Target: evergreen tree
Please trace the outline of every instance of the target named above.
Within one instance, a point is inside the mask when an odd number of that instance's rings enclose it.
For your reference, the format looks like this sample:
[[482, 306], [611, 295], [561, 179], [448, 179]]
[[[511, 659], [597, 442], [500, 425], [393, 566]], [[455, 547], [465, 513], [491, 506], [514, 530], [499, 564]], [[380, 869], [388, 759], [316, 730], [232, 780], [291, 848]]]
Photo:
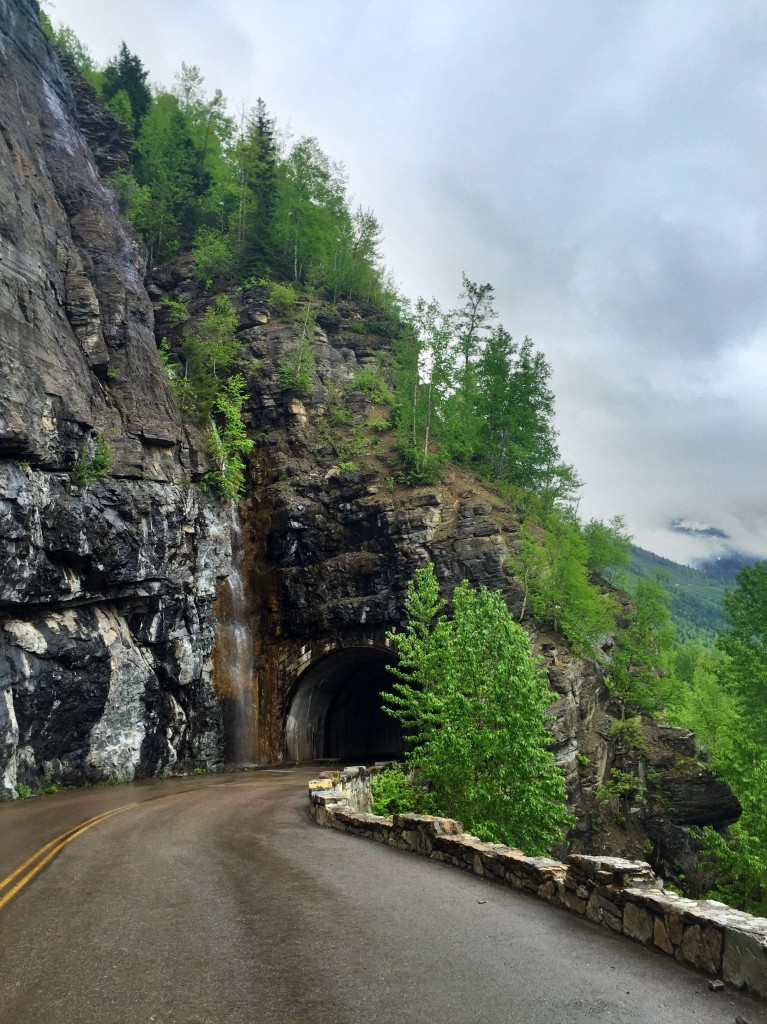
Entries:
[[245, 276], [267, 276], [275, 265], [275, 220], [277, 209], [277, 152], [274, 121], [269, 116], [263, 99], [259, 98], [256, 107], [251, 113], [237, 148], [237, 166], [240, 179], [240, 202], [238, 211], [237, 244], [241, 273]]
[[102, 97], [107, 102], [113, 99], [120, 91], [124, 91], [129, 101], [133, 119], [130, 127], [137, 130], [150, 107], [152, 99], [150, 90], [146, 82], [148, 74], [139, 58], [128, 50], [126, 44], [122, 41], [119, 53], [108, 61], [104, 69], [102, 85]]
[[131, 219], [142, 234], [150, 252], [150, 263], [156, 263], [172, 257], [180, 246], [189, 246], [196, 232], [200, 210], [200, 198], [205, 192], [207, 179], [200, 167], [196, 149], [177, 97], [162, 92], [155, 100], [143, 122], [135, 147], [136, 179], [143, 188], [134, 202]]
[[761, 746], [767, 745], [767, 561], [761, 561], [743, 567], [736, 576], [736, 586], [725, 593], [723, 607], [726, 626], [717, 637], [717, 647], [729, 657], [725, 678], [726, 683], [737, 697], [741, 706], [745, 731], [749, 740]]

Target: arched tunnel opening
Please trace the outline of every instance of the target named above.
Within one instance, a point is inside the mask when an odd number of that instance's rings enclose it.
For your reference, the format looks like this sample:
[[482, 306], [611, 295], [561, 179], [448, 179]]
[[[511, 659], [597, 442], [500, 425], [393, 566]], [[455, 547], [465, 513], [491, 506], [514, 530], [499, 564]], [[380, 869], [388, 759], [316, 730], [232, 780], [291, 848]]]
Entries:
[[322, 759], [337, 759], [362, 762], [399, 757], [403, 750], [402, 734], [398, 721], [383, 711], [381, 693], [390, 690], [395, 679], [386, 668], [397, 660], [389, 650], [371, 647], [350, 647], [328, 654], [309, 667], [299, 679], [289, 707], [285, 730], [285, 752], [288, 760], [302, 761]]

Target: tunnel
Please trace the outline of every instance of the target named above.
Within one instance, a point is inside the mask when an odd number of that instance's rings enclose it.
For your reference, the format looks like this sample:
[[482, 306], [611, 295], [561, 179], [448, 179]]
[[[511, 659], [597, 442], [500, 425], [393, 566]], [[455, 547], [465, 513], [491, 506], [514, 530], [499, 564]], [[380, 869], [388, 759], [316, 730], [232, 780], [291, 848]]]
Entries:
[[399, 723], [382, 709], [381, 691], [390, 691], [394, 678], [386, 667], [397, 660], [389, 650], [369, 646], [342, 648], [324, 656], [308, 667], [298, 679], [289, 707], [285, 730], [285, 756], [292, 761], [327, 759], [366, 762], [400, 756], [403, 750], [403, 740]]

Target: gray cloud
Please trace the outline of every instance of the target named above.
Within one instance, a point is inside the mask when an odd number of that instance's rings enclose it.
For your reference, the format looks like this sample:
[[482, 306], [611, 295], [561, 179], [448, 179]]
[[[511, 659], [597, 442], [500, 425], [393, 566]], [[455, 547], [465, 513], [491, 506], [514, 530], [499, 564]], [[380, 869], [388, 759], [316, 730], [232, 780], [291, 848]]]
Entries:
[[760, 0], [644, 0], [622, 5], [610, 0], [459, 3], [455, 0], [392, 0], [388, 4], [217, 1], [57, 0], [52, 16], [71, 24], [100, 60], [115, 52], [122, 38], [141, 56], [156, 81], [169, 84], [182, 60], [199, 65], [211, 88], [222, 87], [233, 108], [263, 96], [280, 123], [297, 134], [315, 134], [332, 157], [345, 161], [356, 200], [374, 208], [384, 225], [387, 260], [408, 296], [435, 295], [447, 305], [456, 299], [463, 269], [475, 280], [494, 282], [503, 321], [518, 338], [529, 333], [553, 364], [562, 451], [586, 479], [581, 510], [602, 517], [624, 511], [640, 543], [670, 557], [695, 558], [698, 540], [669, 532], [667, 523], [678, 515], [717, 524], [741, 547], [767, 556], [764, 441], [767, 434], [767, 239], [766, 208], [767, 9]]

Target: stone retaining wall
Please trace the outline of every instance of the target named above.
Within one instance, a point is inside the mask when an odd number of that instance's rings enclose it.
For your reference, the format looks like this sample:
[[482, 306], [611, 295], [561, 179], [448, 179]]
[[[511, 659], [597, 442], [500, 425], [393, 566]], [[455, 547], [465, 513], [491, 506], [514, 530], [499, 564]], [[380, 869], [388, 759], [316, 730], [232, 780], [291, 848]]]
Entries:
[[414, 814], [395, 815], [393, 820], [365, 812], [369, 808], [370, 776], [380, 769], [361, 766], [330, 774], [309, 783], [310, 807], [316, 823], [428, 857], [504, 883], [562, 907], [608, 929], [666, 953], [696, 970], [767, 999], [767, 920], [732, 909], [722, 903], [709, 900], [691, 900], [666, 891], [647, 863], [612, 858], [570, 854], [566, 863], [527, 855], [504, 845], [483, 842], [464, 832], [460, 823], [450, 819]]

